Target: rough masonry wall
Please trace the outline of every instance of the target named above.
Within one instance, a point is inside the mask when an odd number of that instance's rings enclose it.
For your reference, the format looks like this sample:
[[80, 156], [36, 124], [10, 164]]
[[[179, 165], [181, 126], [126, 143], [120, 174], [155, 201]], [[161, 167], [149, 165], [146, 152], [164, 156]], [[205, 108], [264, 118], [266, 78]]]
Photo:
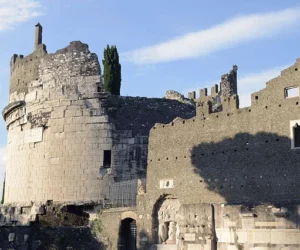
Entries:
[[40, 44], [33, 53], [25, 57], [25, 59], [23, 55], [13, 55], [10, 64], [11, 71], [10, 76], [10, 93], [15, 93], [13, 92], [22, 93], [22, 92], [27, 93], [28, 91], [28, 86], [30, 82], [39, 79], [39, 69], [40, 59], [47, 54], [46, 47], [42, 44]]
[[[177, 120], [167, 125], [159, 124], [152, 128], [150, 132], [147, 191], [157, 195], [160, 190], [160, 184], [159, 179], [174, 179], [174, 188], [167, 190], [187, 203], [196, 202], [239, 202], [243, 201], [256, 202], [269, 202], [299, 200], [297, 179], [299, 178], [297, 168], [300, 158], [298, 149], [291, 149], [291, 128], [290, 121], [300, 120], [299, 111], [299, 96], [291, 98], [285, 98], [285, 88], [293, 86], [300, 87], [299, 74], [295, 69], [298, 65], [298, 61], [294, 66], [282, 72], [281, 76], [269, 82], [264, 90], [252, 95], [260, 97], [251, 107], [240, 109], [230, 109], [226, 112], [213, 113], [200, 116], [187, 120]], [[190, 191], [196, 188], [198, 191], [196, 196], [188, 195]], [[185, 180], [189, 180], [190, 185], [186, 185]], [[269, 192], [258, 192], [263, 189]]]
[[[298, 180], [300, 176], [298, 171], [300, 156], [298, 149], [292, 149], [292, 139], [291, 129], [300, 120], [299, 111], [299, 97], [286, 97], [286, 88], [295, 87], [300, 88], [300, 76], [298, 70], [300, 64], [298, 60], [295, 65], [283, 71], [280, 76], [268, 82], [266, 88], [252, 95], [252, 107], [237, 109], [235, 104], [225, 103], [223, 112], [211, 113], [208, 106], [198, 107], [197, 116], [187, 120], [177, 119], [169, 124], [157, 124], [150, 130], [147, 178], [147, 193], [138, 198], [138, 212], [145, 214], [151, 214], [153, 218], [159, 216], [154, 209], [159, 200], [170, 195], [178, 200], [182, 205], [203, 204], [213, 204], [215, 208], [215, 229], [218, 249], [251, 249], [257, 247], [286, 246], [288, 250], [300, 246], [300, 236], [298, 231], [299, 223], [299, 187]], [[150, 242], [158, 243], [150, 232], [157, 228], [154, 221], [144, 219], [139, 222], [140, 230], [148, 231]], [[189, 247], [186, 241], [184, 249], [197, 249], [197, 241], [192, 240]], [[233, 204], [238, 204], [248, 206], [248, 213]], [[259, 204], [266, 204], [265, 210], [259, 210]], [[223, 204], [227, 207], [227, 212], [222, 208]], [[243, 219], [251, 219], [244, 224]], [[226, 217], [229, 222], [224, 223]]]
[[57, 202], [68, 201], [76, 202], [83, 201], [97, 201], [104, 198], [102, 186], [106, 186], [105, 180], [100, 179], [99, 169], [103, 163], [103, 150], [112, 148], [112, 131], [113, 125], [108, 122], [98, 98], [94, 98], [94, 94], [97, 90], [100, 83], [100, 67], [96, 55], [89, 52], [87, 45], [77, 42], [73, 42], [65, 49], [53, 54], [47, 55], [40, 59], [38, 80], [30, 81], [28, 93], [14, 91], [10, 96], [10, 103], [23, 102], [18, 108], [5, 110], [4, 114], [8, 128], [8, 160], [6, 172], [6, 182], [5, 203], [53, 200]]
[[168, 123], [177, 117], [188, 118], [195, 116], [195, 106], [193, 105], [182, 103], [178, 101], [161, 98], [128, 97], [108, 96], [106, 103], [108, 120], [115, 125], [115, 131], [113, 135], [114, 146], [113, 149], [113, 167], [115, 181], [137, 178], [145, 178], [146, 174], [148, 149], [148, 138], [150, 129], [154, 126], [156, 122], [164, 123]]

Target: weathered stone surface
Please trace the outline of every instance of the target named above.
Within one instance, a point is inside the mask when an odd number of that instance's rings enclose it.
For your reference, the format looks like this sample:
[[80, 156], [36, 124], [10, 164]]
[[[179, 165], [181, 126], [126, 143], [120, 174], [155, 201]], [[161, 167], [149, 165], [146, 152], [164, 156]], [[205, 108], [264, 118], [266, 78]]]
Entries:
[[[220, 90], [214, 85], [209, 96], [206, 89], [201, 89], [199, 99], [194, 92], [189, 93], [189, 101], [175, 91], [168, 91], [165, 98], [117, 97], [104, 92], [98, 56], [90, 52], [87, 45], [77, 41], [53, 54], [48, 54], [41, 40], [41, 31], [38, 25], [35, 51], [27, 57], [13, 55], [11, 63], [11, 83], [9, 103], [3, 112], [8, 131], [8, 161], [6, 178], [5, 201], [9, 206], [0, 207], [0, 245], [5, 248], [38, 249], [45, 245], [76, 249], [99, 249], [103, 246], [91, 237], [87, 227], [90, 218], [95, 219], [94, 223], [109, 244], [108, 249], [118, 249], [122, 222], [129, 219], [137, 228], [137, 246], [142, 249], [172, 249], [235, 250], [288, 249], [295, 250], [300, 248], [299, 161], [300, 135], [299, 96], [291, 97], [287, 95], [289, 88], [300, 88], [299, 60], [292, 66], [282, 71], [280, 76], [268, 82], [266, 88], [253, 94], [251, 107], [239, 109], [239, 98], [237, 94], [237, 66], [221, 77]], [[115, 205], [135, 205], [135, 195], [137, 199], [136, 207], [107, 209], [99, 218], [95, 207], [89, 214], [84, 209], [85, 205], [103, 204], [103, 208], [109, 208]], [[68, 203], [57, 210], [58, 204]], [[72, 239], [71, 243], [64, 243], [66, 239]], [[134, 232], [134, 227], [126, 229]], [[147, 185], [145, 186], [147, 169]], [[28, 226], [18, 228], [13, 226]]]
[[182, 94], [176, 91], [172, 90], [168, 90], [167, 92], [166, 90], [165, 98], [168, 99], [172, 100], [176, 100], [183, 103], [187, 104], [194, 105], [194, 103], [191, 99], [193, 98], [188, 99], [190, 98], [185, 98]]
[[15, 233], [10, 233], [8, 236], [8, 240], [9, 242], [13, 242], [15, 239]]
[[[252, 94], [252, 106], [238, 110], [238, 98], [235, 85], [236, 75], [235, 69], [221, 79], [223, 79], [221, 92], [214, 91], [214, 96], [207, 96], [207, 90], [201, 91], [198, 101], [196, 117], [189, 119], [176, 119], [170, 124], [157, 124], [150, 130], [147, 175], [147, 193], [137, 198], [137, 213], [152, 214], [152, 220], [148, 220], [143, 217], [139, 218], [140, 231], [153, 230], [149, 235], [150, 243], [158, 244], [158, 225], [162, 215], [154, 210], [160, 207], [160, 202], [165, 199], [175, 199], [182, 205], [174, 220], [168, 220], [184, 225], [180, 229], [178, 246], [186, 249], [201, 244], [202, 248], [223, 250], [232, 249], [253, 249], [257, 246], [274, 250], [284, 246], [297, 250], [300, 246], [299, 192], [297, 184], [300, 177], [298, 169], [300, 158], [293, 129], [299, 120], [299, 96], [288, 98], [283, 93], [292, 86], [300, 87], [299, 59], [295, 64], [281, 72], [280, 76], [268, 82], [265, 89]], [[214, 111], [212, 103], [217, 94], [221, 97], [221, 110]], [[172, 189], [161, 188], [161, 180], [174, 180]], [[206, 206], [206, 213], [202, 210]]]

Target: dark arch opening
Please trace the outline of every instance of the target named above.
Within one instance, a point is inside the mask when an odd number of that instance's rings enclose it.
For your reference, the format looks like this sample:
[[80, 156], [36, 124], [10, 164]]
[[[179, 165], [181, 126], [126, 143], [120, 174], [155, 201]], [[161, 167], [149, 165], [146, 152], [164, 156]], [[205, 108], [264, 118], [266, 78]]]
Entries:
[[136, 222], [134, 219], [130, 218], [125, 218], [127, 219], [122, 220], [120, 224], [119, 231], [118, 250], [136, 250], [136, 243], [137, 233]]

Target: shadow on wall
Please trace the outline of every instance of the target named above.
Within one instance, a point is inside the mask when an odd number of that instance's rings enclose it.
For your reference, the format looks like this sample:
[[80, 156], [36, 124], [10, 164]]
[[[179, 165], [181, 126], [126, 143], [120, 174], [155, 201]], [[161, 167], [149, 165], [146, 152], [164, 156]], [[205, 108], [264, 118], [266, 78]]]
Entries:
[[178, 117], [185, 119], [193, 118], [196, 114], [196, 109], [194, 105], [186, 104], [180, 102], [176, 100], [171, 100], [163, 98], [156, 98], [134, 97], [124, 97], [112, 96], [107, 99], [108, 107], [107, 111], [110, 122], [114, 123], [117, 130], [132, 130], [132, 136], [141, 135], [148, 136], [151, 128], [157, 123], [169, 123]]
[[[299, 181], [300, 175], [300, 150], [292, 150], [290, 138], [277, 135], [273, 133], [266, 133], [262, 132], [255, 135], [244, 133], [237, 134], [234, 138], [229, 138], [217, 143], [203, 143], [193, 148], [191, 154], [191, 160], [194, 167], [194, 172], [200, 175], [199, 182], [203, 187], [224, 197], [228, 203], [246, 205], [271, 204], [275, 206], [284, 206], [284, 204], [292, 204], [300, 201], [299, 189], [300, 185]], [[287, 218], [296, 223], [300, 223], [299, 217]]]

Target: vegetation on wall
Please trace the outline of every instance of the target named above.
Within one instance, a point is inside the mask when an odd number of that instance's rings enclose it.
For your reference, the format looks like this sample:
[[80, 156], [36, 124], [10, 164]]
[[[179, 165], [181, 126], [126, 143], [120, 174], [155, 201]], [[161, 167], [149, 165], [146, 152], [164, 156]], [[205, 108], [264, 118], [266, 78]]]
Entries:
[[104, 224], [102, 220], [102, 215], [103, 211], [109, 209], [109, 207], [105, 208], [102, 208], [98, 213], [97, 211], [97, 215], [95, 219], [91, 220], [91, 234], [100, 242], [104, 245], [104, 249], [112, 249], [112, 243], [110, 240], [110, 236], [107, 232]]
[[118, 52], [116, 46], [111, 46], [111, 48], [108, 44], [107, 46], [104, 50], [104, 58], [103, 62], [104, 70], [104, 88], [112, 94], [115, 95], [120, 95], [121, 81], [121, 66], [119, 62], [119, 57]]

